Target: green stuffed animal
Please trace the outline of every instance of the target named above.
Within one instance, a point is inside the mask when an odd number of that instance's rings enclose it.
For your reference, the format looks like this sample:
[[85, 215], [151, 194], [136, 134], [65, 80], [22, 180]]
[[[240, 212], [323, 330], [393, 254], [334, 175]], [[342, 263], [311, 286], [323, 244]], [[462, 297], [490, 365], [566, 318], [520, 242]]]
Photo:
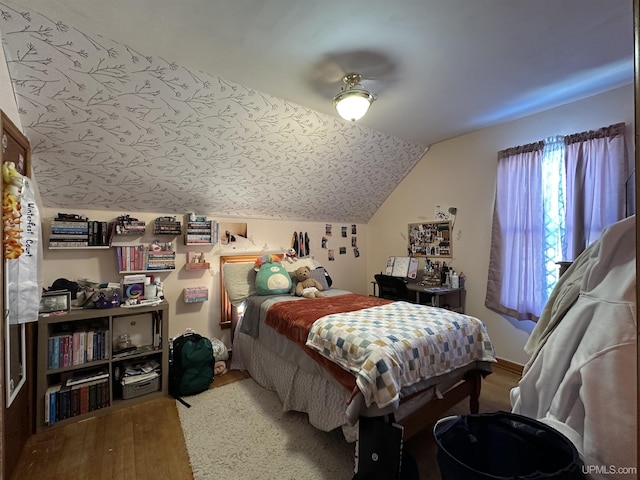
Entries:
[[257, 259], [253, 268], [257, 271], [256, 278], [256, 290], [259, 295], [272, 295], [289, 293], [291, 286], [291, 278], [281, 262], [281, 257], [268, 254]]
[[315, 279], [311, 277], [311, 270], [306, 266], [302, 266], [295, 270], [295, 276], [298, 281], [295, 291], [296, 295], [308, 298], [320, 298], [324, 297], [322, 285]]

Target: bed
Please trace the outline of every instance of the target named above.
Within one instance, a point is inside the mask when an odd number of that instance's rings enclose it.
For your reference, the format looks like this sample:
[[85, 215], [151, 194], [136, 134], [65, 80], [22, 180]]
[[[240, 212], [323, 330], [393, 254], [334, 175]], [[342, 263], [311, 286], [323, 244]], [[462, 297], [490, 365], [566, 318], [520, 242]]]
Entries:
[[[325, 431], [341, 428], [347, 441], [356, 441], [358, 420], [362, 417], [379, 417], [392, 414], [395, 421], [403, 426], [405, 441], [439, 418], [452, 406], [469, 397], [471, 413], [478, 412], [481, 378], [491, 372], [491, 364], [495, 362], [493, 347], [482, 322], [476, 318], [442, 309], [357, 294], [332, 287], [324, 290], [325, 298], [308, 299], [289, 294], [263, 296], [255, 293], [254, 255], [221, 257], [222, 321], [233, 325], [233, 351], [231, 369], [246, 370], [263, 387], [277, 392], [285, 409], [306, 412], [315, 427]], [[284, 265], [290, 272], [302, 264], [309, 265], [317, 279], [326, 279], [326, 271], [310, 258]], [[418, 324], [425, 321], [431, 322], [424, 329]], [[236, 316], [238, 308], [244, 309]]]

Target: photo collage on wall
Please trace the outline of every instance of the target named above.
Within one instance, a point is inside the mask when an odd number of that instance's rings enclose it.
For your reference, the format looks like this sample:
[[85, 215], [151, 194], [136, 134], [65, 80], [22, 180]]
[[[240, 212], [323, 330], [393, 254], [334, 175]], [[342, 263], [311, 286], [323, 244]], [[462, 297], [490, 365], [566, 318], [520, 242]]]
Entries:
[[[327, 257], [329, 261], [335, 261], [335, 249], [329, 247], [329, 237], [332, 237], [333, 228], [332, 224], [325, 224], [325, 233], [321, 240], [321, 247], [327, 250]], [[359, 258], [360, 254], [357, 242], [357, 224], [351, 224], [351, 246], [355, 258]], [[341, 238], [348, 238], [348, 226], [341, 226], [340, 233], [341, 231]], [[347, 246], [339, 246], [338, 251], [339, 255], [346, 255], [347, 251]]]

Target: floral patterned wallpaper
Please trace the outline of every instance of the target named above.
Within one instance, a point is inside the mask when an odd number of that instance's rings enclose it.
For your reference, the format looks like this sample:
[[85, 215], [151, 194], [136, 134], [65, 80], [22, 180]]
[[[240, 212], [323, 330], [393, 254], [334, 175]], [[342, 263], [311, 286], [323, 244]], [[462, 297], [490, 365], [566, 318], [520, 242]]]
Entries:
[[366, 223], [396, 186], [418, 161], [425, 147], [331, 117], [204, 72], [186, 68], [172, 60], [146, 55], [132, 47], [86, 32], [59, 19], [51, 19], [32, 11], [14, 9], [0, 2], [0, 32], [23, 127], [31, 143], [33, 168], [45, 206], [67, 210], [75, 208], [109, 209], [118, 212], [150, 211], [180, 214], [193, 211], [210, 215]]

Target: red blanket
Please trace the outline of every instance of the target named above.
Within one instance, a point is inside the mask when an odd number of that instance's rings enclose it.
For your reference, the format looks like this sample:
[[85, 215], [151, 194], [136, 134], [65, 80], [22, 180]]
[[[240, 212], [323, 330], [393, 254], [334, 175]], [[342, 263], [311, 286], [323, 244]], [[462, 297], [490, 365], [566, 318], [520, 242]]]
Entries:
[[347, 294], [330, 297], [280, 302], [270, 307], [266, 315], [265, 323], [298, 345], [324, 368], [350, 392], [355, 388], [355, 376], [321, 355], [306, 346], [306, 342], [310, 326], [318, 319], [330, 314], [348, 312], [390, 303], [390, 300], [357, 294]]

